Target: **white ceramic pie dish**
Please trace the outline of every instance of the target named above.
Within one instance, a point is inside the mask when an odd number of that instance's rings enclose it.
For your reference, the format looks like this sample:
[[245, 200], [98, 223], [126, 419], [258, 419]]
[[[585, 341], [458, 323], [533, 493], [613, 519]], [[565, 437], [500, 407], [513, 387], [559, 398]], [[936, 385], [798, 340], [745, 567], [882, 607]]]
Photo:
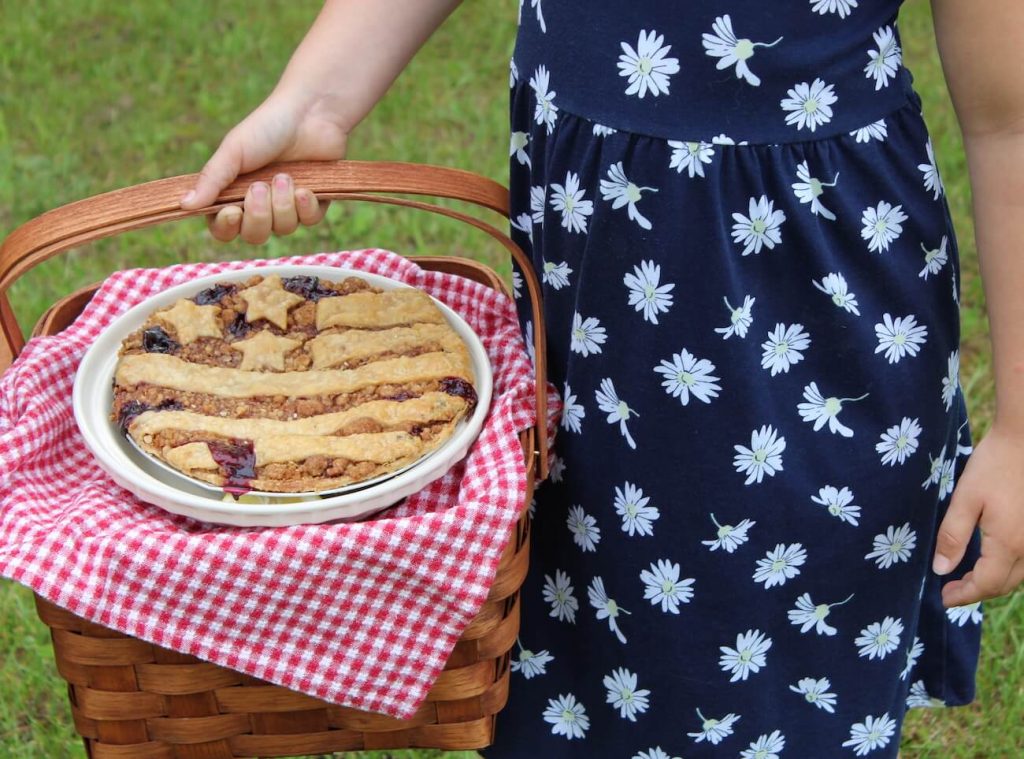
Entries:
[[480, 338], [458, 314], [435, 298], [434, 302], [467, 345], [471, 357], [478, 402], [472, 414], [458, 424], [450, 439], [411, 465], [388, 476], [351, 486], [332, 494], [298, 502], [283, 502], [296, 494], [259, 493], [269, 502], [223, 501], [223, 491], [182, 474], [136, 449], [110, 419], [113, 378], [121, 342], [144, 323], [153, 311], [173, 304], [180, 298], [189, 297], [218, 282], [242, 282], [254, 275], [313, 276], [335, 281], [354, 275], [383, 290], [410, 287], [404, 283], [362, 271], [323, 266], [295, 265], [272, 265], [221, 273], [174, 286], [138, 304], [112, 322], [85, 353], [76, 375], [73, 392], [73, 412], [86, 444], [101, 467], [120, 485], [145, 501], [174, 513], [209, 522], [241, 526], [274, 526], [356, 520], [386, 508], [442, 476], [465, 455], [482, 428], [492, 399], [493, 379], [490, 363]]

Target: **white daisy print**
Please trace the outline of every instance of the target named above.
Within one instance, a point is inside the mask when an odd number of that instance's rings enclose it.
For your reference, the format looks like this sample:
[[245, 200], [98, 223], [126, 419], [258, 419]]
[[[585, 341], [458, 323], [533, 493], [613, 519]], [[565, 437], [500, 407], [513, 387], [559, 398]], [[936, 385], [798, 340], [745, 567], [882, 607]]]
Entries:
[[980, 602], [974, 602], [970, 604], [947, 608], [946, 611], [947, 618], [953, 623], [963, 627], [969, 623], [976, 625], [981, 624], [983, 618], [983, 614]]
[[796, 196], [803, 205], [809, 203], [812, 214], [819, 215], [828, 220], [835, 220], [836, 216], [822, 204], [820, 198], [823, 194], [826, 187], [835, 187], [838, 181], [838, 172], [831, 183], [824, 183], [819, 179], [811, 176], [807, 161], [802, 161], [797, 167], [797, 182], [792, 184], [792, 188]]
[[872, 751], [886, 747], [895, 733], [897, 721], [889, 717], [888, 712], [878, 717], [866, 716], [864, 723], [856, 723], [851, 726], [850, 738], [841, 745], [854, 749], [855, 756], [864, 756]]
[[[525, 212], [510, 220], [510, 227], [526, 234], [532, 244], [533, 240], [532, 231], [532, 219], [530, 215]], [[520, 288], [522, 283], [520, 274]], [[521, 292], [515, 296], [519, 297]]]
[[607, 423], [612, 424], [619, 421], [620, 431], [630, 448], [636, 449], [636, 443], [630, 434], [626, 425], [630, 416], [638, 416], [637, 412], [630, 408], [626, 402], [618, 398], [612, 381], [609, 377], [601, 380], [600, 389], [596, 391], [596, 397], [600, 410], [607, 413]]
[[558, 699], [549, 699], [547, 708], [543, 711], [543, 717], [545, 721], [552, 725], [552, 733], [556, 735], [562, 735], [571, 740], [577, 738], [584, 738], [589, 727], [589, 720], [584, 705], [576, 700], [575, 695], [571, 694], [559, 695]]
[[545, 261], [542, 268], [542, 281], [553, 289], [558, 290], [569, 285], [569, 276], [573, 271], [566, 262], [556, 262]]
[[859, 128], [849, 133], [853, 137], [857, 143], [867, 143], [873, 140], [884, 142], [887, 137], [887, 126], [884, 119], [872, 123], [864, 127]]
[[845, 19], [858, 5], [858, 0], [809, 0], [812, 6], [812, 11], [824, 15], [829, 13], [838, 14], [841, 19]]
[[806, 561], [807, 553], [801, 544], [795, 543], [790, 545], [778, 544], [762, 558], [757, 560], [753, 578], [755, 582], [764, 584], [765, 589], [769, 589], [775, 586], [781, 586], [801, 572], [800, 568]]
[[908, 709], [913, 708], [940, 708], [946, 705], [941, 699], [931, 697], [927, 691], [923, 680], [919, 680], [912, 685], [906, 703]]
[[547, 134], [552, 134], [559, 110], [554, 103], [556, 92], [549, 90], [550, 74], [544, 65], [539, 65], [529, 82], [529, 86], [533, 89], [536, 101], [534, 113], [534, 118], [537, 124], [545, 126]]
[[645, 751], [642, 751], [632, 757], [632, 759], [681, 759], [681, 757], [671, 757], [659, 746], [657, 747], [653, 747]]
[[633, 272], [624, 274], [623, 282], [628, 291], [628, 303], [638, 312], [642, 312], [645, 320], [653, 324], [658, 325], [658, 314], [667, 312], [672, 305], [674, 297], [671, 292], [675, 287], [674, 283], [660, 284], [661, 270], [660, 265], [651, 260], [642, 260], [639, 266], [634, 265]]
[[551, 183], [552, 192], [550, 203], [555, 210], [561, 213], [561, 226], [572, 232], [587, 233], [587, 217], [593, 214], [593, 205], [592, 201], [584, 199], [585, 191], [580, 188], [579, 176], [569, 170], [566, 175], [565, 184]]
[[714, 145], [727, 145], [731, 146], [738, 145], [742, 146], [749, 144], [746, 140], [738, 142], [734, 139], [723, 133], [712, 138], [711, 142]]
[[835, 706], [837, 702], [837, 695], [829, 691], [831, 684], [828, 678], [817, 679], [808, 677], [798, 681], [797, 685], [790, 685], [788, 689], [803, 696], [807, 702], [831, 714], [835, 712]]
[[931, 472], [929, 477], [921, 486], [925, 488], [932, 484], [937, 484], [939, 491], [938, 496], [940, 500], [944, 499], [953, 493], [955, 475], [954, 473], [955, 463], [954, 459], [945, 459], [945, 448], [943, 448], [938, 459], [933, 459], [929, 456], [931, 464]]
[[541, 0], [531, 0], [531, 7], [536, 8], [536, 15], [541, 31], [546, 33], [546, 23], [543, 16], [541, 5]]
[[785, 746], [785, 739], [781, 731], [775, 730], [771, 734], [759, 736], [757, 740], [751, 743], [747, 749], [742, 751], [740, 755], [740, 759], [779, 759], [779, 755]]
[[649, 231], [652, 227], [651, 222], [638, 211], [636, 204], [641, 200], [643, 191], [657, 192], [656, 188], [638, 186], [627, 178], [624, 171], [623, 163], [619, 161], [608, 168], [608, 180], [599, 180], [603, 200], [611, 200], [613, 209], [619, 209], [626, 205], [628, 218], [636, 222], [642, 228]]
[[741, 338], [745, 337], [752, 322], [752, 316], [751, 311], [756, 299], [749, 295], [745, 295], [743, 302], [739, 307], [733, 308], [726, 297], [722, 298], [730, 314], [730, 325], [727, 327], [715, 328], [715, 332], [722, 335], [723, 339], [727, 339], [734, 334]]
[[922, 488], [926, 488], [939, 482], [946, 453], [946, 448], [944, 445], [937, 458], [932, 458], [929, 453], [930, 467], [929, 477], [922, 483]]
[[671, 360], [662, 360], [658, 366], [654, 367], [655, 372], [661, 374], [664, 378], [661, 384], [667, 394], [680, 400], [683, 406], [688, 406], [691, 396], [705, 403], [710, 403], [713, 398], [718, 397], [721, 387], [718, 383], [719, 378], [713, 374], [715, 367], [708, 359], [698, 359], [684, 348], [680, 353], [672, 355]]
[[844, 600], [830, 604], [815, 604], [809, 593], [804, 593], [797, 599], [795, 608], [786, 612], [791, 624], [801, 626], [800, 633], [806, 633], [813, 628], [816, 634], [831, 637], [837, 635], [837, 629], [825, 621], [833, 607], [845, 604], [853, 598], [852, 594]]
[[527, 353], [531, 365], [536, 366], [536, 362], [534, 338], [533, 324], [531, 320], [526, 323], [524, 339]]
[[581, 506], [574, 505], [570, 508], [567, 520], [567, 527], [573, 535], [574, 542], [585, 552], [595, 552], [597, 545], [600, 541], [600, 530], [596, 524], [596, 520], [592, 515], [586, 514]]
[[[509, 83], [509, 87], [513, 88], [519, 79], [519, 74], [517, 66], [514, 60], [510, 60]], [[520, 8], [521, 11], [521, 5]]]
[[514, 131], [511, 135], [510, 144], [510, 157], [515, 156], [519, 163], [529, 167], [531, 165], [529, 156], [526, 152], [529, 142], [529, 135], [525, 132]]
[[922, 173], [925, 190], [933, 193], [933, 199], [938, 200], [944, 190], [942, 181], [939, 173], [931, 140], [929, 139], [926, 144], [927, 163], [919, 164], [918, 168]]
[[919, 273], [919, 277], [926, 280], [930, 275], [939, 273], [948, 260], [948, 253], [947, 249], [949, 240], [947, 236], [942, 236], [939, 248], [930, 250], [922, 243], [921, 248], [925, 254], [925, 265]]
[[838, 419], [838, 415], [842, 409], [845, 402], [856, 402], [868, 397], [867, 393], [855, 398], [839, 398], [832, 396], [825, 398], [814, 381], [805, 386], [803, 393], [804, 401], [797, 406], [801, 418], [806, 422], [813, 422], [815, 431], [820, 431], [827, 422], [829, 432], [839, 434], [844, 437], [850, 437], [854, 435], [853, 430], [841, 423]]
[[805, 127], [813, 133], [818, 127], [831, 121], [833, 114], [832, 106], [838, 101], [832, 84], [827, 84], [817, 77], [812, 83], [805, 82], [797, 84], [787, 92], [788, 97], [781, 100], [780, 105], [783, 111], [788, 112], [785, 120], [787, 124], [796, 126], [799, 131]]
[[662, 612], [679, 614], [679, 603], [689, 603], [694, 593], [693, 589], [694, 579], [690, 578], [680, 580], [680, 565], [666, 560], [658, 560], [656, 564], [651, 562], [649, 570], [641, 570], [640, 577], [645, 586], [644, 598], [650, 601], [652, 605], [656, 606], [660, 604]]
[[549, 473], [551, 481], [557, 483], [562, 481], [565, 468], [565, 463], [564, 459], [554, 454]]
[[667, 56], [671, 49], [671, 45], [664, 45], [664, 36], [652, 31], [641, 30], [636, 49], [626, 42], [620, 43], [623, 54], [619, 56], [618, 67], [620, 76], [627, 77], [628, 85], [624, 94], [635, 95], [642, 99], [649, 91], [652, 96], [668, 94], [670, 82], [669, 77], [679, 72], [678, 59]]
[[705, 178], [704, 165], [711, 163], [714, 150], [711, 144], [702, 141], [698, 142], [686, 142], [669, 140], [668, 144], [673, 150], [670, 159], [670, 168], [675, 168], [680, 174], [685, 170], [690, 178], [698, 177]]
[[617, 619], [620, 613], [630, 614], [631, 612], [618, 606], [614, 599], [609, 598], [605, 590], [603, 579], [599, 576], [594, 578], [588, 589], [588, 595], [591, 606], [595, 608], [597, 620], [608, 619], [609, 628], [616, 636], [621, 643], [625, 644], [627, 639], [618, 627]]
[[781, 210], [774, 210], [774, 202], [763, 195], [758, 199], [750, 198], [748, 206], [749, 217], [737, 212], [732, 214], [733, 221], [732, 234], [734, 242], [745, 246], [742, 252], [744, 256], [760, 253], [763, 246], [772, 249], [781, 242], [781, 233], [779, 228], [786, 219], [785, 213]]
[[585, 357], [594, 354], [602, 353], [601, 347], [606, 341], [607, 337], [606, 330], [595, 317], [588, 317], [584, 319], [579, 312], [574, 312], [570, 347], [573, 352], [579, 353]]
[[585, 417], [585, 410], [583, 406], [577, 402], [577, 396], [573, 393], [570, 385], [566, 382], [564, 386], [563, 399], [563, 406], [561, 422], [561, 427], [577, 434], [581, 433], [582, 421]]
[[764, 369], [770, 370], [772, 377], [781, 372], [788, 372], [791, 366], [803, 360], [803, 351], [809, 347], [811, 342], [809, 334], [805, 332], [802, 324], [791, 324], [777, 323], [773, 330], [768, 332], [767, 340], [760, 345], [763, 351], [761, 364]]
[[547, 650], [535, 652], [523, 647], [521, 643], [517, 638], [517, 644], [520, 650], [518, 656], [511, 660], [511, 671], [519, 672], [527, 679], [546, 674], [546, 665], [555, 659]]
[[783, 469], [781, 455], [785, 448], [785, 438], [780, 436], [772, 425], [767, 424], [751, 433], [751, 443], [749, 448], [742, 445], [734, 445], [734, 450], [738, 453], [734, 458], [734, 465], [738, 472], [747, 475], [746, 485], [762, 482], [765, 475], [772, 476]]
[[885, 570], [896, 564], [908, 561], [916, 545], [916, 531], [912, 530], [908, 522], [900, 526], [890, 525], [884, 534], [875, 535], [873, 543], [873, 550], [863, 557], [868, 560], [874, 559], [878, 567]]
[[830, 296], [835, 305], [849, 312], [859, 316], [858, 304], [855, 294], [849, 292], [847, 281], [841, 273], [828, 273], [820, 282], [812, 279], [812, 284], [821, 291]]
[[730, 16], [726, 14], [715, 19], [711, 33], [703, 33], [703, 46], [708, 56], [719, 58], [716, 68], [722, 70], [735, 65], [735, 76], [753, 86], [760, 86], [761, 80], [749, 68], [747, 62], [755, 53], [757, 47], [772, 48], [784, 38], [780, 37], [771, 43], [755, 42], [746, 38], [738, 38], [733, 30]]
[[736, 682], [740, 680], [747, 680], [751, 673], [756, 673], [766, 665], [766, 655], [772, 644], [773, 640], [759, 630], [752, 629], [737, 636], [735, 648], [727, 646], [719, 647], [722, 653], [719, 664], [722, 670], [732, 674], [730, 682]]
[[861, 237], [869, 242], [869, 250], [878, 252], [887, 251], [891, 243], [897, 239], [902, 232], [902, 223], [908, 219], [907, 215], [903, 213], [901, 205], [893, 206], [885, 201], [881, 201], [875, 206], [866, 208], [862, 215], [862, 226]]
[[593, 134], [600, 137], [609, 136], [616, 133], [616, 129], [601, 124], [595, 123], [592, 130]]
[[619, 711], [620, 718], [635, 722], [637, 714], [646, 712], [649, 706], [650, 689], [637, 689], [637, 675], [624, 668], [617, 668], [603, 678], [603, 683], [607, 691], [606, 701]]
[[552, 606], [549, 616], [558, 618], [559, 620], [575, 624], [575, 614], [578, 609], [578, 601], [573, 593], [574, 588], [567, 574], [561, 570], [556, 570], [555, 579], [545, 574], [545, 585], [543, 589], [543, 599]]
[[881, 464], [888, 465], [903, 464], [907, 458], [917, 450], [918, 444], [918, 438], [922, 430], [918, 420], [904, 417], [898, 425], [894, 425], [887, 429], [881, 436], [880, 442], [875, 444], [876, 450], [881, 456]]
[[892, 27], [886, 26], [876, 31], [873, 36], [877, 49], [868, 50], [869, 61], [864, 68], [865, 76], [869, 79], [874, 79], [876, 91], [888, 86], [891, 79], [895, 77], [902, 60], [902, 51], [898, 44]]
[[918, 660], [924, 651], [924, 644], [919, 638], [915, 636], [913, 644], [907, 652], [907, 657], [905, 666], [900, 676], [901, 680], [906, 679], [916, 664]]
[[531, 186], [530, 193], [530, 205], [533, 222], [536, 224], [543, 225], [546, 200], [545, 201], [546, 193], [545, 187], [541, 186]]
[[878, 342], [875, 353], [884, 352], [885, 357], [890, 364], [896, 363], [907, 355], [916, 356], [921, 346], [925, 344], [928, 330], [926, 326], [917, 324], [916, 318], [913, 314], [893, 319], [889, 313], [884, 313], [882, 322], [875, 324], [875, 331]]
[[871, 659], [883, 659], [898, 648], [903, 628], [901, 619], [886, 616], [883, 621], [873, 623], [863, 629], [855, 642], [859, 650], [859, 656]]
[[659, 518], [660, 512], [656, 507], [648, 505], [651, 498], [644, 495], [642, 489], [626, 481], [622, 488], [615, 487], [614, 510], [622, 517], [622, 530], [631, 536], [637, 535], [646, 536], [653, 536], [653, 522]]
[[702, 541], [703, 545], [708, 546], [711, 551], [721, 549], [731, 554], [741, 545], [749, 541], [748, 530], [756, 525], [756, 521], [745, 518], [736, 525], [720, 525], [712, 512], [709, 517], [717, 528], [716, 539]]
[[702, 723], [700, 731], [687, 733], [688, 737], [694, 738], [696, 743], [706, 741], [713, 745], [717, 745], [727, 737], [733, 734], [733, 726], [740, 718], [738, 714], [730, 713], [719, 719], [705, 717], [698, 708], [696, 712]]
[[523, 289], [524, 282], [522, 274], [517, 270], [514, 269], [512, 273], [512, 281], [513, 295], [515, 299], [521, 298]]
[[858, 526], [861, 513], [861, 507], [853, 504], [854, 494], [846, 485], [840, 489], [830, 485], [826, 485], [821, 488], [816, 496], [810, 496], [813, 502], [826, 507], [830, 515], [854, 526]]

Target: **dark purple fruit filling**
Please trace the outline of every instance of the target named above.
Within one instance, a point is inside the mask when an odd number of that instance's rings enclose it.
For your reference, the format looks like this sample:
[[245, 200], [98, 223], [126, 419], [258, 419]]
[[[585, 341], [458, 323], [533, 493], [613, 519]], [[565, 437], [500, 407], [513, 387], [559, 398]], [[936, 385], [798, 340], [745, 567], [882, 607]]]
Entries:
[[444, 392], [454, 396], [461, 397], [465, 399], [470, 410], [476, 407], [478, 399], [476, 392], [472, 385], [464, 379], [456, 377], [448, 377], [441, 380], [441, 388]]
[[288, 291], [301, 296], [316, 303], [320, 298], [338, 296], [338, 292], [321, 285], [318, 277], [305, 275], [299, 275], [282, 279], [283, 288]]
[[240, 339], [245, 337], [249, 332], [251, 328], [243, 313], [238, 313], [231, 323], [227, 327], [229, 333], [235, 337]]
[[406, 391], [400, 391], [393, 395], [383, 397], [386, 400], [392, 400], [402, 402], [410, 399], [414, 397], [413, 395]]
[[236, 291], [236, 285], [229, 285], [217, 284], [200, 292], [192, 300], [198, 305], [212, 305], [219, 304], [222, 299], [228, 295]]
[[159, 353], [172, 354], [177, 353], [181, 346], [167, 334], [165, 330], [158, 326], [145, 329], [142, 335], [142, 346], [146, 353]]
[[168, 399], [163, 401], [155, 407], [135, 400], [129, 401], [121, 406], [118, 416], [118, 427], [123, 434], [127, 434], [127, 429], [135, 418], [146, 411], [153, 410], [182, 410], [183, 406], [180, 402]]
[[237, 497], [251, 490], [251, 483], [255, 476], [255, 455], [253, 443], [245, 440], [234, 440], [230, 442], [213, 441], [207, 443], [210, 453], [219, 466], [225, 478], [223, 490]]

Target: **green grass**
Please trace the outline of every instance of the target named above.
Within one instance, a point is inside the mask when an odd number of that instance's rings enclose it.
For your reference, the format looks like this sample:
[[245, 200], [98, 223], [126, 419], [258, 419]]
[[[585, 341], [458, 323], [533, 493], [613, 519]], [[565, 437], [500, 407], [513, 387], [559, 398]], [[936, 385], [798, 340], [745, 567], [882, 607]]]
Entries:
[[[198, 170], [223, 134], [265, 96], [320, 5], [314, 0], [124, 3], [111, 0], [37, 1], [3, 4], [0, 48], [0, 237], [41, 212], [77, 199], [135, 183]], [[503, 182], [506, 175], [507, 60], [514, 36], [516, 2], [466, 4], [426, 47], [352, 139], [349, 157], [425, 162], [468, 168]], [[117, 268], [187, 261], [267, 256], [374, 245], [405, 252], [454, 253], [474, 257], [507, 271], [501, 252], [477, 232], [450, 221], [409, 211], [347, 204], [334, 206], [326, 223], [255, 250], [242, 244], [221, 245], [212, 241], [197, 220], [119, 236], [56, 258], [16, 283], [10, 294], [22, 325], [32, 325], [50, 301]], [[914, 711], [907, 720], [903, 743], [904, 759], [1018, 757], [1024, 738], [1024, 595], [990, 603], [976, 704], [958, 710]], [[976, 435], [984, 434], [992, 418], [991, 358], [970, 213], [970, 194], [959, 134], [937, 63], [926, 2], [908, 0], [901, 20], [906, 55], [921, 93], [961, 243], [963, 348], [961, 373]], [[47, 629], [37, 619], [27, 589], [0, 581], [0, 757], [82, 757], [84, 753], [70, 723], [65, 687], [54, 671]], [[354, 756], [464, 759], [468, 754], [392, 752]]]

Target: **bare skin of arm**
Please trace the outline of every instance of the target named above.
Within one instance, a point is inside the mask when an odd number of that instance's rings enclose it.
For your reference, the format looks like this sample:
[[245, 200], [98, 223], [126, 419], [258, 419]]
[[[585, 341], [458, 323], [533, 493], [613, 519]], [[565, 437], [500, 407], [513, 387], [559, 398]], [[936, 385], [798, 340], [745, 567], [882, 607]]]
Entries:
[[[349, 134], [371, 110], [423, 44], [459, 4], [458, 0], [326, 0], [316, 20], [293, 54], [276, 87], [262, 104], [229, 132], [204, 167], [195, 187], [180, 201], [184, 209], [205, 207], [237, 176], [277, 160], [335, 160], [345, 157]], [[270, 183], [254, 183], [249, 189], [242, 207], [226, 206], [210, 222], [211, 233], [224, 242], [240, 236], [249, 243], [263, 243], [272, 233], [289, 234], [300, 224], [316, 224], [326, 210], [308, 190], [293, 187], [291, 178], [281, 173]]]
[[975, 566], [963, 579], [946, 584], [942, 599], [947, 606], [961, 605], [1010, 593], [1024, 580], [1024, 237], [1020, 233], [1024, 212], [1024, 80], [1019, 76], [1024, 48], [1024, 5], [1017, 0], [987, 0], [983, 3], [969, 3], [962, 0], [932, 0], [932, 5], [939, 51], [952, 100], [962, 130], [971, 183], [979, 262], [988, 307], [996, 394], [996, 413], [990, 432], [977, 444], [953, 493], [949, 511], [940, 528], [934, 569], [945, 575], [961, 560], [975, 526], [982, 527], [982, 554]]

